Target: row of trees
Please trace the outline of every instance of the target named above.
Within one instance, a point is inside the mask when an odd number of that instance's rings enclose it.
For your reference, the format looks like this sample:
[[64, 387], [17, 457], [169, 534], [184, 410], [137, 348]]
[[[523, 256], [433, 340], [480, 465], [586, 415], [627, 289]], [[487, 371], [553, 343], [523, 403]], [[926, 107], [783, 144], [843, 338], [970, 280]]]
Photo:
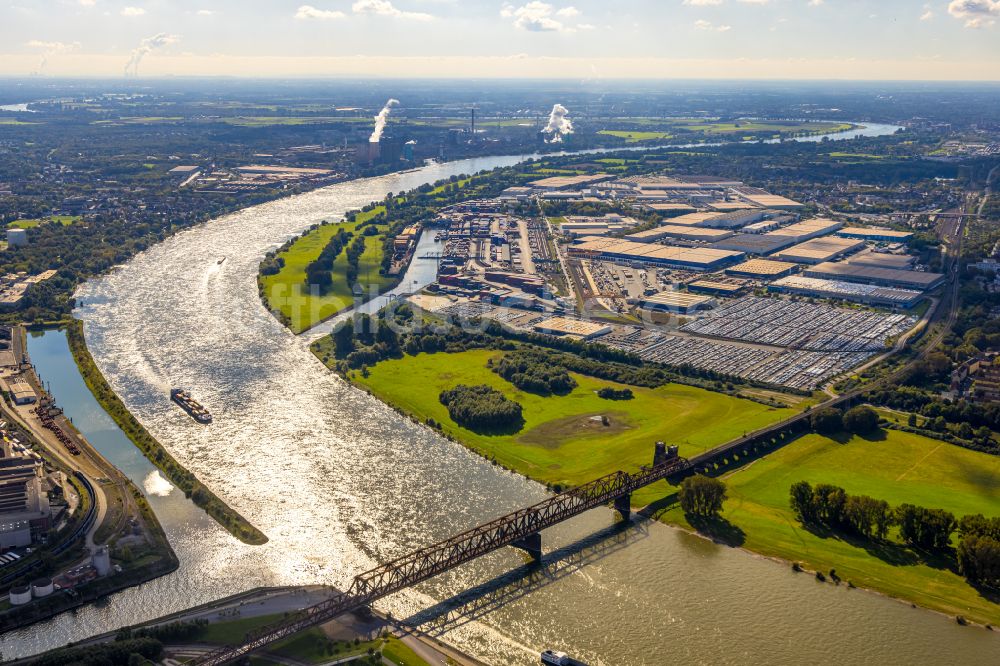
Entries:
[[790, 486], [790, 506], [802, 524], [822, 525], [834, 529], [846, 529], [868, 539], [887, 540], [891, 526], [898, 526], [899, 539], [909, 545], [924, 550], [942, 553], [950, 551], [953, 532], [957, 530], [960, 538], [956, 552], [959, 571], [973, 584], [985, 587], [1000, 588], [1000, 517], [987, 518], [979, 514], [963, 516], [959, 521], [952, 513], [942, 509], [928, 508], [906, 503], [893, 508], [885, 501], [862, 495], [848, 495], [843, 488], [829, 484], [818, 484], [814, 487], [804, 480]]
[[952, 534], [958, 525], [954, 515], [941, 509], [931, 509], [910, 504], [902, 504], [894, 509], [885, 501], [862, 495], [849, 495], [843, 488], [829, 484], [818, 484], [814, 487], [804, 480], [790, 486], [790, 504], [798, 519], [804, 524], [822, 525], [829, 528], [850, 530], [866, 538], [884, 540], [888, 538], [889, 529], [896, 524], [899, 528], [899, 536], [907, 544], [928, 550], [943, 550], [948, 548]]
[[493, 371], [522, 390], [541, 395], [566, 395], [578, 385], [563, 366], [550, 364], [546, 352], [525, 349], [504, 354], [498, 363], [493, 366]]
[[470, 429], [480, 431], [519, 429], [523, 422], [521, 404], [507, 398], [501, 391], [486, 385], [470, 385], [460, 384], [452, 389], [441, 392], [439, 396], [440, 402], [447, 407], [449, 414], [453, 421]]
[[[347, 268], [345, 274], [346, 281], [349, 286], [353, 286], [357, 281], [359, 270], [359, 260], [365, 250], [366, 239], [363, 235], [355, 238], [352, 243], [348, 246], [346, 255], [347, 259]], [[375, 229], [375, 227], [368, 227], [368, 229]]]
[[306, 266], [306, 284], [310, 286], [318, 286], [321, 291], [325, 291], [331, 287], [333, 282], [332, 277], [333, 264], [351, 237], [350, 233], [340, 228], [331, 238], [318, 257]]

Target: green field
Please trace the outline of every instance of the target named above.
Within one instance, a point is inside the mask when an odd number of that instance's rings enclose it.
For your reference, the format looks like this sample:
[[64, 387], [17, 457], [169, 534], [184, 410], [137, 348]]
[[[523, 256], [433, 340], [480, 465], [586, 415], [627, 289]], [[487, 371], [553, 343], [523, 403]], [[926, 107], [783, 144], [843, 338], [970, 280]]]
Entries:
[[643, 131], [621, 130], [602, 130], [597, 133], [604, 135], [612, 136], [625, 139], [629, 143], [636, 143], [642, 141], [671, 139], [673, 136], [670, 132], [660, 131]]
[[[966, 514], [1000, 515], [1000, 459], [913, 434], [891, 430], [871, 441], [856, 436], [844, 443], [818, 435], [808, 435], [726, 476], [729, 498], [722, 516], [744, 533], [744, 547], [757, 553], [803, 563], [806, 568], [826, 572], [833, 568], [843, 580], [952, 615], [959, 615], [984, 623], [1000, 624], [1000, 605], [987, 600], [941, 562], [926, 558], [896, 542], [879, 545], [834, 535], [820, 536], [801, 526], [789, 508], [789, 487], [798, 480], [839, 485], [850, 494], [863, 494], [888, 501], [892, 506], [907, 503], [949, 510], [959, 517]], [[664, 521], [690, 527], [675, 503], [660, 516]], [[643, 491], [643, 498], [653, 501], [657, 492]], [[660, 482], [658, 494], [662, 497], [665, 485]]]
[[[325, 294], [311, 294], [305, 282], [305, 270], [307, 265], [317, 258], [332, 236], [341, 228], [353, 233], [358, 224], [383, 211], [382, 206], [365, 213], [359, 214], [355, 222], [323, 225], [301, 237], [289, 249], [279, 255], [286, 263], [278, 274], [259, 276], [265, 303], [269, 309], [276, 309], [289, 318], [291, 329], [297, 334], [355, 304], [355, 297], [346, 280], [347, 258], [345, 249], [335, 260], [333, 273], [334, 285]], [[358, 283], [368, 294], [373, 284], [377, 287], [378, 293], [382, 293], [396, 285], [396, 279], [379, 274], [383, 255], [381, 235], [365, 237], [366, 248], [359, 261]], [[387, 227], [379, 224], [378, 230], [383, 233]]]
[[[800, 133], [818, 134], [849, 130], [853, 126], [848, 123], [824, 122], [756, 121], [725, 122], [708, 120], [675, 118], [671, 119], [637, 118], [635, 119], [622, 119], [622, 124], [639, 126], [644, 129], [608, 129], [599, 131], [600, 134], [622, 138], [629, 143], [676, 138], [677, 131], [698, 132], [708, 135], [729, 135], [749, 132]], [[648, 128], [653, 125], [660, 126], [656, 129]]]
[[17, 220], [8, 224], [8, 228], [20, 228], [24, 229], [36, 227], [45, 223], [57, 223], [65, 226], [69, 226], [82, 219], [81, 216], [54, 216], [46, 218], [26, 219]]
[[[671, 384], [654, 389], [632, 387], [635, 399], [623, 401], [601, 400], [594, 392], [602, 386], [621, 386], [607, 381], [574, 374], [578, 387], [566, 396], [545, 397], [520, 391], [486, 367], [487, 360], [500, 353], [483, 349], [457, 353], [422, 354], [377, 363], [366, 379], [356, 375], [355, 381], [384, 401], [423, 420], [431, 418], [442, 424], [444, 431], [483, 455], [543, 483], [576, 485], [620, 469], [633, 470], [652, 461], [653, 443], [658, 440], [679, 444], [681, 455], [692, 455], [792, 414], [792, 410], [771, 408], [762, 404], [688, 386]], [[512, 435], [482, 435], [455, 424], [439, 401], [440, 392], [461, 383], [491, 385], [522, 405], [525, 424], [521, 431]], [[610, 426], [601, 425], [601, 415], [609, 417]]]

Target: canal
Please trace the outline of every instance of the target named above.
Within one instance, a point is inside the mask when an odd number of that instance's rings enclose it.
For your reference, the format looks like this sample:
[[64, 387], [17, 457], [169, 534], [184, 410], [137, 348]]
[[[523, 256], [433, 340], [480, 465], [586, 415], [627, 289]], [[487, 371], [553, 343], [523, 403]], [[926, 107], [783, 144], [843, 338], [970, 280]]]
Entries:
[[[260, 585], [323, 583], [343, 587], [355, 573], [545, 496], [541, 486], [500, 469], [407, 419], [328, 372], [308, 351], [308, 341], [282, 328], [261, 306], [254, 277], [263, 254], [321, 219], [333, 219], [376, 198], [452, 175], [513, 163], [522, 158], [502, 157], [433, 165], [408, 173], [349, 182], [237, 212], [176, 235], [80, 290], [80, 311], [93, 357], [129, 408], [178, 459], [271, 538], [265, 546], [246, 546], [184, 505], [172, 517], [163, 497], [150, 498], [182, 563], [179, 572], [110, 597], [103, 607], [89, 607], [0, 639], [5, 656], [23, 655]], [[595, 666], [683, 663], [730, 664], [872, 663], [949, 664], [992, 663], [1000, 647], [1000, 639], [985, 630], [958, 627], [954, 620], [858, 590], [820, 584], [777, 563], [657, 524], [641, 524], [624, 532], [615, 531], [612, 511], [596, 510], [545, 532], [546, 549], [564, 556], [536, 573], [519, 577], [506, 573], [525, 570], [523, 555], [512, 549], [497, 552], [382, 602], [379, 606], [494, 664], [536, 664], [539, 648], [563, 649]], [[60, 388], [76, 372], [63, 341], [49, 333], [29, 341], [29, 350], [63, 406], [86, 435], [102, 433], [99, 415], [87, 426], [87, 393]], [[168, 401], [171, 386], [186, 386], [214, 412], [214, 424], [201, 427]], [[128, 446], [110, 440], [93, 442], [134, 478], [145, 480], [146, 469]]]

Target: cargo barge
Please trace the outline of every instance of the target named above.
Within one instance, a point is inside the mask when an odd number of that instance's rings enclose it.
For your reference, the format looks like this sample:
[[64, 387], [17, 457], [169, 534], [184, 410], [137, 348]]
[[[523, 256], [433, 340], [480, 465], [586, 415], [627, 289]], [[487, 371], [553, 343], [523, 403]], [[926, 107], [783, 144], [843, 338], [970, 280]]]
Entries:
[[183, 409], [196, 421], [203, 424], [208, 424], [212, 422], [212, 417], [208, 410], [199, 403], [193, 399], [189, 393], [183, 389], [175, 388], [170, 391], [170, 398]]

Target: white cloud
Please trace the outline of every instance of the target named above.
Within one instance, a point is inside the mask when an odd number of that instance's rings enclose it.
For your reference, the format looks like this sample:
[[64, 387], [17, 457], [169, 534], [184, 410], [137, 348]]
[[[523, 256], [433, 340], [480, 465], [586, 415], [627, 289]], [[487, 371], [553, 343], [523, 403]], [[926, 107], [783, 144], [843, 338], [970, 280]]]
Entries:
[[343, 12], [334, 10], [325, 10], [319, 9], [310, 5], [301, 5], [295, 13], [294, 18], [300, 20], [329, 20], [342, 19], [346, 16]]
[[929, 5], [924, 5], [924, 9], [923, 13], [919, 16], [919, 20], [926, 21], [930, 20], [934, 17], [934, 13], [931, 9]]
[[739, 2], [744, 4], [763, 5], [769, 4], [771, 0], [736, 0]]
[[219, 12], [215, 10], [201, 9], [196, 12], [196, 15], [201, 16], [210, 16], [217, 15]]
[[588, 30], [595, 28], [591, 24], [569, 25], [559, 19], [574, 18], [580, 16], [581, 12], [573, 6], [569, 6], [557, 9], [551, 4], [537, 0], [533, 0], [519, 7], [504, 3], [499, 14], [505, 18], [512, 18], [514, 26], [520, 29], [532, 32], [574, 32], [579, 29]]
[[683, 0], [683, 5], [696, 6], [716, 6], [722, 4], [722, 0]]
[[732, 29], [730, 25], [714, 25], [709, 21], [700, 19], [694, 22], [695, 29], [703, 30], [707, 30], [719, 32], [726, 32]]
[[399, 18], [424, 21], [432, 20], [434, 17], [430, 14], [419, 12], [402, 11], [394, 6], [390, 0], [358, 0], [352, 4], [352, 11], [357, 14], [369, 14]]
[[80, 42], [67, 43], [56, 41], [31, 40], [25, 43], [27, 47], [42, 49], [50, 53], [57, 53], [71, 51], [75, 50], [80, 47]]
[[808, 6], [813, 7], [817, 7], [822, 5], [826, 3], [824, 0], [811, 0], [808, 2]]
[[965, 20], [965, 27], [977, 29], [993, 26], [997, 17], [1000, 17], [1000, 0], [952, 0], [948, 6], [948, 13], [956, 18]]
[[96, 4], [96, 0], [78, 0], [78, 4], [85, 7], [91, 7], [95, 5]]
[[144, 8], [129, 6], [125, 6], [120, 12], [121, 16], [128, 17], [136, 17], [141, 16], [146, 14], [146, 10]]

